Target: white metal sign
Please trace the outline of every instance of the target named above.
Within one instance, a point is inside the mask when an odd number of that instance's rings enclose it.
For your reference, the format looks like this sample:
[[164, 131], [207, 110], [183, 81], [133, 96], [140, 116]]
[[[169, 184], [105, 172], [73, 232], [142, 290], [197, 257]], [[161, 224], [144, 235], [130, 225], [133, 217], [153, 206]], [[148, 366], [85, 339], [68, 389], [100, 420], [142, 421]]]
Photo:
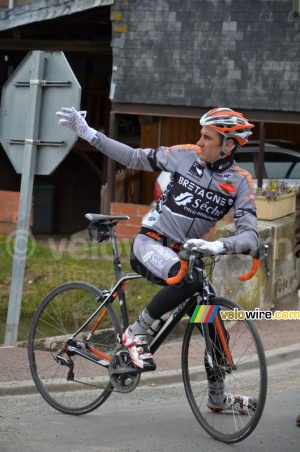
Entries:
[[[65, 57], [63, 52], [44, 52], [42, 57], [43, 69], [40, 79], [34, 78], [32, 70], [32, 65], [37, 52], [30, 52], [25, 58], [5, 84], [2, 91], [0, 119], [0, 141], [17, 173], [22, 173], [25, 144], [32, 143], [37, 147], [37, 152], [34, 170], [34, 174], [45, 175], [51, 174], [71, 150], [77, 139], [74, 133], [67, 128], [57, 126], [57, 118], [55, 114], [62, 106], [73, 106], [79, 110], [80, 105], [81, 88]], [[29, 118], [29, 108], [32, 101], [32, 91], [35, 86], [41, 88], [41, 98], [39, 111], [35, 108], [34, 117]], [[28, 121], [39, 122], [34, 136], [28, 137]]]

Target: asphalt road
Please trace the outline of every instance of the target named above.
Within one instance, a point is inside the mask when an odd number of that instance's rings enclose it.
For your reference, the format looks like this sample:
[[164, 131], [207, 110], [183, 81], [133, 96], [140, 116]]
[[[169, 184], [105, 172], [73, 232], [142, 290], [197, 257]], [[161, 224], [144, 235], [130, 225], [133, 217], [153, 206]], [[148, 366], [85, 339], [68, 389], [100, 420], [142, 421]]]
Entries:
[[183, 386], [179, 383], [161, 386], [142, 387], [127, 395], [113, 394], [104, 405], [94, 412], [84, 416], [77, 417], [60, 414], [46, 404], [40, 395], [33, 394], [29, 395], [4, 396], [0, 398], [0, 452], [7, 452], [80, 452], [150, 452], [186, 452], [228, 451], [241, 452], [299, 452], [300, 428], [295, 425], [295, 418], [300, 412], [300, 357], [290, 361], [282, 362], [269, 366], [269, 392], [264, 413], [259, 425], [250, 437], [238, 444], [228, 445], [215, 441], [208, 436], [194, 418], [185, 396]]

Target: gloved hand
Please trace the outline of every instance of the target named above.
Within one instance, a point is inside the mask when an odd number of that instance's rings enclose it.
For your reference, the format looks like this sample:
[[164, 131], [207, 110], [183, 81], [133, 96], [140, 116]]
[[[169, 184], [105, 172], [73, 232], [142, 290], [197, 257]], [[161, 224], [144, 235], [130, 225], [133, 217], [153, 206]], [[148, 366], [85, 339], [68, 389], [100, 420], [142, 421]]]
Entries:
[[219, 254], [224, 253], [225, 250], [224, 243], [218, 240], [212, 242], [206, 241], [202, 239], [189, 239], [183, 246], [183, 248], [188, 249], [192, 249], [190, 248], [196, 247], [199, 252], [200, 250], [203, 254], [210, 255], [215, 255]]
[[86, 123], [85, 116], [86, 112], [79, 112], [73, 107], [71, 108], [61, 108], [60, 111], [56, 112], [57, 117], [60, 118], [58, 124], [64, 126], [71, 128], [75, 133], [77, 135], [82, 138], [91, 143], [96, 134], [96, 130], [88, 126], [87, 121]]

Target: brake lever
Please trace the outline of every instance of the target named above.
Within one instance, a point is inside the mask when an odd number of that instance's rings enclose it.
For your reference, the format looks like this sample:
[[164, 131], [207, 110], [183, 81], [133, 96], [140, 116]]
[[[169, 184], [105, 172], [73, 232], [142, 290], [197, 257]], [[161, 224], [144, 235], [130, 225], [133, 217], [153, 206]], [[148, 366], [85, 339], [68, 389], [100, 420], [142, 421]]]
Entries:
[[196, 258], [196, 254], [195, 253], [197, 249], [198, 248], [193, 248], [190, 250], [190, 254], [188, 268], [187, 274], [188, 272], [188, 278], [192, 280], [193, 278], [193, 268], [194, 262]]

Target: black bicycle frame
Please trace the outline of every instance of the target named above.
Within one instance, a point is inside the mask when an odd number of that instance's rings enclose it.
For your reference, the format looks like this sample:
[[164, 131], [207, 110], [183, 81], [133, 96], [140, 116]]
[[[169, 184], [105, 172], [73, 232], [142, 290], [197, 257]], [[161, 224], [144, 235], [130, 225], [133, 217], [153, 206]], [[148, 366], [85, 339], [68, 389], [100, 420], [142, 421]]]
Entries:
[[184, 316], [185, 314], [190, 313], [189, 316], [194, 312], [197, 302], [197, 297], [196, 295], [188, 299], [183, 302], [172, 312], [170, 316], [166, 322], [156, 334], [151, 341], [149, 348], [151, 353], [154, 354], [160, 346], [165, 340], [180, 321]]
[[[209, 299], [216, 296], [214, 290], [212, 286], [204, 275], [202, 289], [200, 293], [197, 293], [190, 298], [184, 301], [172, 312], [170, 316], [166, 322], [162, 327], [156, 334], [152, 340], [149, 346], [151, 352], [153, 355], [156, 351], [184, 316], [186, 313], [191, 318], [198, 304], [205, 304], [209, 303]], [[211, 347], [209, 339], [209, 333], [207, 325], [203, 324], [202, 326], [202, 330], [206, 340], [207, 348], [208, 353], [211, 353]]]
[[[111, 240], [113, 252], [113, 264], [116, 278], [116, 282], [113, 288], [109, 291], [103, 291], [103, 296], [98, 296], [99, 306], [95, 311], [73, 335], [68, 342], [68, 346], [72, 353], [80, 355], [104, 367], [108, 367], [109, 363], [106, 359], [101, 359], [92, 353], [78, 349], [71, 343], [75, 338], [106, 304], [114, 302], [118, 296], [121, 313], [123, 331], [125, 331], [129, 325], [128, 313], [126, 303], [126, 299], [124, 287], [128, 280], [143, 278], [144, 277], [136, 273], [125, 273], [122, 271], [117, 242], [115, 228], [111, 228]], [[174, 309], [166, 322], [153, 338], [149, 346], [150, 351], [153, 355], [184, 316], [186, 313], [190, 318], [198, 304], [208, 304], [210, 298], [216, 295], [213, 287], [207, 277], [204, 269], [200, 279], [202, 284], [201, 291], [190, 298], [182, 302], [178, 307]], [[209, 334], [207, 325], [203, 324], [202, 329], [206, 341], [207, 353], [211, 355], [211, 347], [209, 339]], [[89, 335], [86, 340], [89, 341], [90, 337]]]

